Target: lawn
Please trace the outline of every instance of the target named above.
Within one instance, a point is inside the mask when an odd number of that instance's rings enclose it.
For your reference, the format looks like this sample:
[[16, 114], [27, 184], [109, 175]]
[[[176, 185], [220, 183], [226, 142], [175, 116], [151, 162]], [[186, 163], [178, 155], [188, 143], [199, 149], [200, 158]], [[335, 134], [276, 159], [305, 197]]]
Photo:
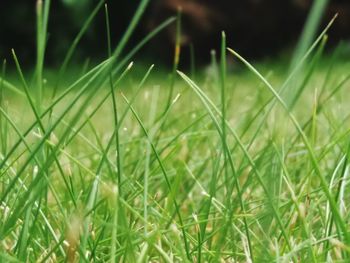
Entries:
[[256, 262], [348, 262], [350, 258], [349, 156], [350, 152], [349, 62], [344, 57], [345, 51], [341, 48], [325, 52], [326, 29], [291, 67], [283, 60], [249, 62], [227, 46], [223, 33], [221, 50], [206, 69], [180, 71], [175, 59], [173, 71], [136, 61], [127, 56], [120, 59], [123, 42], [113, 52], [110, 48], [108, 60], [74, 70], [66, 64], [59, 70], [46, 69], [43, 65], [45, 32], [39, 28], [38, 55], [35, 74], [22, 73], [20, 62], [13, 52], [17, 72], [8, 74], [4, 65], [1, 76], [0, 121], [0, 238], [0, 262]]

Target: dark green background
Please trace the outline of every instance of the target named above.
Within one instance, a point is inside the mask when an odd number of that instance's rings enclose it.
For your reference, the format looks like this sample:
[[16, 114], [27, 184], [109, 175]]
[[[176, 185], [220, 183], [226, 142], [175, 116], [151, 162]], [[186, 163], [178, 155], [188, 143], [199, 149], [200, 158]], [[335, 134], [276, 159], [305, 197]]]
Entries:
[[[228, 45], [236, 49], [245, 56], [257, 58], [274, 55], [279, 51], [293, 45], [299, 36], [308, 13], [311, 0], [298, 0], [305, 3], [305, 9], [295, 8], [295, 0], [239, 0], [202, 0], [197, 2], [211, 10], [215, 10], [224, 22], [213, 22], [214, 28], [209, 31], [202, 30], [197, 24], [193, 14], [183, 14], [183, 31], [191, 38], [198, 61], [208, 62], [210, 49], [218, 48], [220, 40], [220, 31], [225, 30], [228, 36]], [[0, 59], [5, 59], [11, 60], [11, 48], [15, 49], [23, 65], [32, 65], [35, 60], [35, 47], [36, 43], [35, 26], [36, 22], [35, 13], [36, 0], [0, 0]], [[55, 65], [59, 64], [66, 51], [86, 19], [97, 4], [98, 0], [51, 0], [46, 64]], [[75, 59], [79, 63], [87, 58], [98, 59], [105, 57], [107, 53], [106, 34], [104, 10], [102, 8], [82, 40], [75, 54]], [[108, 2], [110, 16], [112, 36], [112, 45], [116, 44], [125, 30], [139, 2], [135, 0], [109, 0]], [[156, 25], [168, 17], [174, 15], [174, 10], [167, 10], [163, 4], [173, 0], [151, 0], [141, 22], [127, 47], [131, 48], [139, 40], [151, 30], [150, 24]], [[331, 42], [336, 43], [340, 40], [350, 36], [350, 1], [338, 0], [332, 0], [322, 23], [325, 24], [335, 12], [340, 12], [340, 16], [331, 31]], [[170, 28], [150, 43], [143, 51], [143, 55], [170, 63], [173, 51], [172, 35], [175, 30]], [[189, 46], [187, 42], [183, 49], [183, 62], [189, 57]]]

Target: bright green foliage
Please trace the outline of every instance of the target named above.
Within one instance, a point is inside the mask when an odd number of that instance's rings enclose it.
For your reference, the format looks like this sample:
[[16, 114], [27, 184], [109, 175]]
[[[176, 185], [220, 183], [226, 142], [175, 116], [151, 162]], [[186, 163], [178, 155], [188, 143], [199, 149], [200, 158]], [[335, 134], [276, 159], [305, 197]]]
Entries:
[[[158, 27], [126, 55], [123, 51], [148, 2], [143, 0], [123, 39], [115, 50], [111, 48], [108, 9], [105, 5], [107, 52], [105, 61], [78, 74], [68, 72], [71, 56], [102, 3], [96, 7], [69, 50], [57, 77], [44, 81], [47, 71], [43, 65], [44, 41], [38, 49], [38, 63], [33, 84], [27, 80], [15, 52], [13, 54], [19, 81], [12, 83], [6, 76], [6, 62], [2, 66], [0, 84], [0, 262], [7, 262], [310, 262], [346, 262], [350, 260], [349, 165], [350, 144], [349, 71], [349, 63], [341, 60], [341, 50], [337, 49], [331, 59], [323, 54], [326, 41], [325, 30], [291, 70], [263, 63], [255, 66], [228, 47], [223, 32], [219, 63], [213, 56], [213, 63], [207, 71], [196, 72], [196, 82], [178, 69], [177, 59], [170, 75], [155, 66], [135, 70], [130, 60], [151, 38], [175, 20], [171, 18]], [[293, 86], [300, 91], [293, 99], [293, 108], [285, 102], [285, 90]], [[229, 61], [242, 62], [247, 70], [230, 70]], [[48, 9], [44, 9], [41, 27], [45, 28]], [[71, 84], [64, 76], [75, 79]]]

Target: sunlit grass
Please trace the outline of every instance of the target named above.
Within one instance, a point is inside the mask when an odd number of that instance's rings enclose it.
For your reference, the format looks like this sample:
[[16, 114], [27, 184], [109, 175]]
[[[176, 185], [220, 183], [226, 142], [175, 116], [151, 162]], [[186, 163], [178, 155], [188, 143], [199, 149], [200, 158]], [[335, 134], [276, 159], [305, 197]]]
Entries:
[[171, 17], [151, 33], [126, 55], [122, 52], [148, 1], [143, 0], [120, 44], [112, 51], [109, 34], [108, 9], [106, 5], [106, 60], [83, 70], [68, 70], [72, 54], [102, 3], [96, 7], [73, 43], [60, 70], [51, 72], [40, 65], [44, 55], [42, 39], [49, 8], [45, 7], [38, 24], [39, 54], [34, 83], [28, 80], [14, 51], [13, 55], [18, 76], [7, 77], [5, 62], [1, 72], [0, 123], [0, 259], [5, 262], [105, 262], [348, 262], [350, 250], [349, 207], [349, 155], [350, 151], [349, 62], [343, 60], [340, 47], [331, 54], [324, 55], [327, 27], [291, 69], [281, 63], [250, 63], [226, 45], [224, 32], [220, 54], [206, 70], [196, 71], [196, 76], [178, 70], [179, 46], [175, 50], [175, 62], [171, 74], [156, 65], [145, 66], [130, 62], [133, 55], [156, 34], [175, 20]]

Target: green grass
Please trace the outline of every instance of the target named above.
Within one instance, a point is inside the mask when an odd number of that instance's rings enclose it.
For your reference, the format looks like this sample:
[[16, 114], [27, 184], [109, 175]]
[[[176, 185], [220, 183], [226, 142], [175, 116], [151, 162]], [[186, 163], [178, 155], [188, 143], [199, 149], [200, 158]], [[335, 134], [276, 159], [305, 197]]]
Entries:
[[[5, 61], [2, 66], [0, 84], [0, 256], [1, 262], [227, 262], [346, 262], [350, 261], [349, 197], [350, 111], [348, 90], [350, 83], [349, 62], [342, 59], [342, 49], [338, 48], [332, 54], [324, 53], [327, 27], [313, 43], [299, 43], [304, 48], [295, 55], [291, 70], [286, 61], [250, 63], [228, 47], [223, 33], [219, 61], [215, 56], [208, 70], [185, 73], [178, 70], [180, 27], [179, 19], [173, 69], [170, 74], [156, 65], [133, 65], [130, 60], [150, 39], [175, 20], [171, 17], [148, 35], [126, 55], [123, 51], [148, 2], [143, 0], [118, 47], [113, 50], [110, 41], [111, 29], [106, 5], [106, 60], [96, 65], [68, 71], [72, 55], [97, 12], [101, 12], [103, 1], [98, 4], [76, 37], [59, 70], [49, 71], [44, 65], [46, 30], [50, 2], [46, 1], [38, 14], [38, 55], [33, 81], [22, 72], [20, 60], [13, 51], [18, 77], [7, 73]], [[242, 65], [229, 69], [228, 62]]]

